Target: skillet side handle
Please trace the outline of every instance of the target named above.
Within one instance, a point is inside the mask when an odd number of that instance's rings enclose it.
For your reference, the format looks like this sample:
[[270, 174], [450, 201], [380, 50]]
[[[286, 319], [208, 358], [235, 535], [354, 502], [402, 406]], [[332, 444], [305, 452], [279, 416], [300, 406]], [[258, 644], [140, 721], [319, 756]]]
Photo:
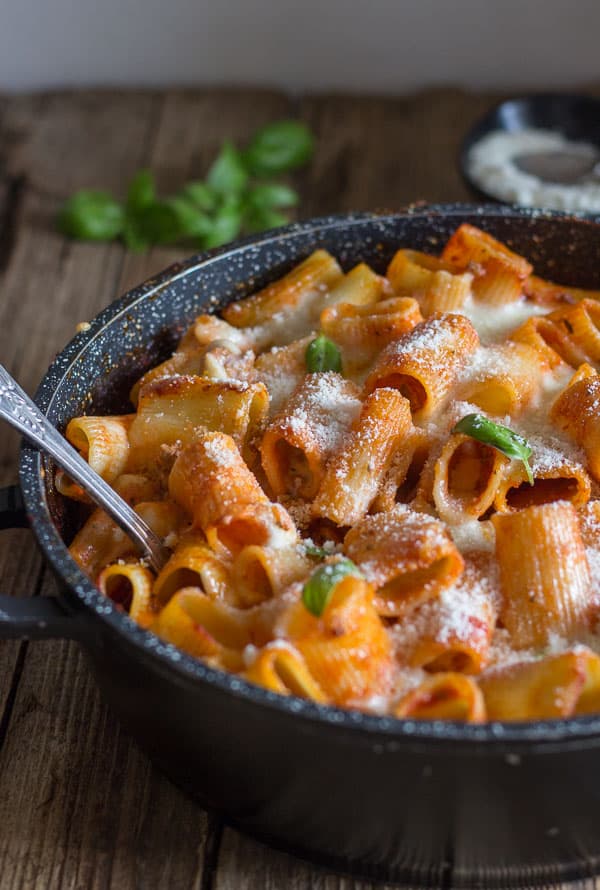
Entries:
[[68, 613], [62, 605], [59, 597], [29, 597], [21, 598], [0, 594], [0, 640], [17, 639], [72, 639], [81, 641], [86, 635], [84, 624], [78, 617]]
[[[70, 613], [58, 597], [27, 597], [21, 598], [0, 594], [0, 640], [17, 639], [40, 639], [63, 638], [81, 640], [86, 636], [86, 630], [82, 618]], [[19, 487], [12, 485], [0, 489], [0, 530], [12, 528], [28, 528], [28, 523]]]
[[28, 523], [26, 513], [23, 502], [20, 489], [18, 485], [10, 485], [0, 489], [0, 530], [15, 528], [28, 528]]

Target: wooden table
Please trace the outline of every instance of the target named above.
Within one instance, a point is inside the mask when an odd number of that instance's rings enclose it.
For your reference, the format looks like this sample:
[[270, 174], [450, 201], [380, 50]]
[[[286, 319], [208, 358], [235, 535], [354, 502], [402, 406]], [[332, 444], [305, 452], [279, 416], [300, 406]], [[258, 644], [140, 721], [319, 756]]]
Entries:
[[[469, 198], [454, 163], [463, 133], [496, 97], [441, 89], [406, 98], [371, 99], [348, 96], [315, 96], [292, 99], [279, 92], [227, 90], [163, 92], [74, 92], [0, 98], [0, 360], [31, 393], [54, 355], [74, 333], [76, 324], [92, 317], [112, 299], [181, 256], [181, 251], [160, 248], [143, 255], [128, 254], [121, 246], [70, 243], [55, 232], [56, 208], [73, 190], [83, 187], [107, 188], [122, 196], [132, 174], [143, 165], [155, 170], [161, 191], [173, 191], [189, 178], [202, 176], [224, 137], [244, 141], [257, 125], [289, 115], [306, 120], [317, 134], [317, 154], [310, 167], [295, 178], [302, 197], [300, 217], [354, 209], [397, 208], [416, 199], [455, 201]], [[101, 701], [78, 648], [69, 642], [0, 643], [0, 890], [109, 890], [188, 890], [300, 890], [369, 890], [371, 884], [322, 872], [250, 840], [203, 812], [158, 772], [124, 733]], [[53, 581], [27, 531], [6, 531], [0, 539], [0, 590], [19, 596], [53, 592]], [[0, 485], [15, 481], [18, 437], [3, 427], [0, 445]], [[579, 887], [596, 887], [592, 878]]]

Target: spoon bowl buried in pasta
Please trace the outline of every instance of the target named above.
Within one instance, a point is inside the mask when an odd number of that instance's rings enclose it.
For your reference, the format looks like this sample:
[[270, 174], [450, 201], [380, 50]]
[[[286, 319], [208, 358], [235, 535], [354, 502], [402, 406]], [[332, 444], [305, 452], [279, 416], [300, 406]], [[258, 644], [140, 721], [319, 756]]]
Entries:
[[[157, 762], [179, 782], [247, 830], [320, 860], [388, 879], [436, 883], [436, 863], [453, 854], [459, 882], [484, 871], [487, 887], [508, 880], [503, 864], [511, 862], [515, 881], [536, 864], [542, 877], [559, 861], [574, 873], [583, 837], [593, 847], [596, 792], [593, 761], [599, 740], [596, 622], [596, 472], [594, 444], [597, 316], [594, 289], [600, 251], [599, 226], [593, 221], [501, 209], [427, 208], [387, 217], [351, 217], [306, 224], [193, 261], [113, 305], [57, 359], [38, 395], [53, 421], [95, 455], [95, 435], [108, 446], [111, 481], [174, 551], [169, 564], [156, 578], [101, 515], [65, 495], [78, 495], [66, 477], [40, 474], [41, 460], [26, 448], [22, 468], [24, 496], [41, 544], [65, 585], [63, 605], [28, 605], [24, 615], [5, 597], [2, 633], [78, 635], [89, 652], [105, 695]], [[479, 818], [481, 804], [493, 800], [494, 820], [488, 825]], [[557, 828], [564, 841], [559, 853], [546, 832]], [[538, 813], [538, 788], [545, 788], [544, 812]], [[117, 458], [109, 424], [121, 445]]]

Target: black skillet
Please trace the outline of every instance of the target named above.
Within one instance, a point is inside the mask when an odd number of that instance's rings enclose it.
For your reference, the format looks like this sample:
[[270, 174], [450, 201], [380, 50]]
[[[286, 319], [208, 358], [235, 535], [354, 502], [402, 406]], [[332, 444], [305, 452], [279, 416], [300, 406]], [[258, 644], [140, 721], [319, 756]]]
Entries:
[[498, 201], [496, 197], [483, 189], [470, 177], [468, 158], [472, 147], [490, 133], [496, 131], [517, 132], [530, 129], [550, 130], [560, 134], [572, 141], [592, 144], [600, 150], [600, 99], [583, 94], [551, 93], [540, 93], [509, 99], [497, 104], [475, 123], [465, 137], [460, 149], [458, 162], [460, 171], [469, 190], [477, 200]]
[[[75, 509], [54, 492], [51, 468], [35, 450], [23, 446], [19, 477], [25, 511], [43, 552], [61, 582], [59, 599], [0, 599], [0, 638], [73, 637], [85, 648], [104, 697], [158, 767], [207, 807], [221, 812], [230, 823], [267, 842], [336, 869], [376, 879], [427, 886], [507, 887], [590, 875], [600, 863], [600, 715], [564, 721], [470, 726], [374, 717], [281, 697], [208, 667], [145, 632], [104, 598], [71, 560], [63, 541], [71, 538], [78, 519]], [[435, 252], [462, 220], [482, 227], [528, 256], [539, 272], [574, 285], [600, 287], [600, 221], [498, 207], [452, 206], [415, 208], [393, 215], [344, 216], [294, 225], [174, 266], [111, 305], [68, 344], [44, 377], [35, 399], [59, 429], [81, 412], [119, 412], [126, 409], [128, 388], [142, 372], [165, 357], [196, 313], [224, 305], [279, 276], [319, 245], [333, 252], [346, 269], [363, 259], [381, 271], [398, 245]], [[5, 527], [23, 520], [15, 489], [3, 493], [1, 522]]]

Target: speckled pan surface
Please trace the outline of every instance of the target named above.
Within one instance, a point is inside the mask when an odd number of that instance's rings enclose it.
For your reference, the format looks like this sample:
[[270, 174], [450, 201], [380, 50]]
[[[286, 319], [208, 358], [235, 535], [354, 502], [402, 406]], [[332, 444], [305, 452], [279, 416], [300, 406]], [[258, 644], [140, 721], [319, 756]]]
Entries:
[[[187, 325], [200, 311], [215, 310], [278, 277], [319, 245], [331, 251], [346, 269], [363, 259], [382, 271], [394, 250], [403, 245], [436, 253], [460, 221], [472, 221], [525, 254], [541, 274], [581, 286], [600, 286], [600, 224], [596, 220], [538, 211], [523, 211], [497, 206], [413, 206], [402, 213], [346, 215], [298, 224], [197, 257], [172, 267], [112, 304], [68, 344], [45, 375], [35, 399], [56, 425], [63, 428], [71, 417], [88, 411], [117, 413], [127, 407], [127, 390], [143, 371], [165, 358]], [[66, 587], [69, 605], [127, 637], [137, 650], [157, 660], [180, 683], [208, 683], [236, 698], [242, 697], [261, 707], [292, 712], [300, 719], [338, 726], [343, 729], [379, 736], [380, 745], [395, 744], [394, 739], [443, 741], [451, 739], [477, 748], [480, 742], [500, 746], [517, 743], [583, 745], [600, 732], [600, 718], [588, 717], [562, 722], [463, 726], [439, 722], [421, 723], [369, 716], [278, 696], [210, 668], [143, 631], [102, 597], [69, 557], [60, 533], [71, 534], [75, 517], [51, 488], [51, 474], [42, 475], [43, 461], [34, 449], [23, 447], [20, 475], [27, 510], [40, 545]]]

